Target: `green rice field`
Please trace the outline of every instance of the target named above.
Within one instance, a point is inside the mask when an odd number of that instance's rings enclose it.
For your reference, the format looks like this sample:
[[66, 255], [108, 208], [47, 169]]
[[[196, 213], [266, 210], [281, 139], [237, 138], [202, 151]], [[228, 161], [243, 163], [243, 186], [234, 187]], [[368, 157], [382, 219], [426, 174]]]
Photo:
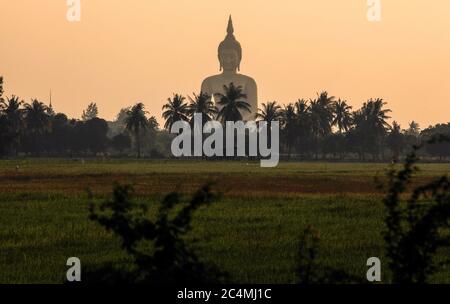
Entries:
[[[214, 189], [223, 193], [220, 201], [201, 209], [195, 214], [192, 231], [188, 234], [188, 242], [203, 261], [213, 263], [230, 274], [233, 283], [294, 283], [299, 236], [307, 225], [313, 225], [320, 233], [321, 246], [318, 260], [322, 265], [344, 269], [353, 275], [365, 278], [367, 269], [366, 262], [369, 257], [380, 257], [383, 263], [383, 281], [387, 283], [389, 275], [384, 257], [384, 248], [382, 236], [384, 211], [382, 200], [383, 195], [375, 180], [382, 180], [389, 165], [370, 163], [317, 163], [283, 162], [276, 168], [260, 168], [259, 162], [231, 161], [171, 161], [73, 160], [33, 159], [29, 160], [0, 160], [0, 283], [64, 283], [67, 268], [66, 261], [68, 257], [79, 257], [84, 267], [122, 260], [126, 257], [120, 249], [118, 240], [95, 223], [88, 220], [88, 200], [87, 189], [91, 189], [97, 202], [110, 197], [114, 182], [133, 185], [136, 191], [136, 201], [148, 203], [151, 213], [165, 194], [175, 190], [189, 195], [205, 183], [215, 182]], [[423, 164], [415, 182], [418, 184], [450, 172], [450, 164]], [[450, 268], [441, 268], [431, 281], [439, 283], [450, 283]], [[439, 252], [438, 260], [450, 256], [449, 250]]]

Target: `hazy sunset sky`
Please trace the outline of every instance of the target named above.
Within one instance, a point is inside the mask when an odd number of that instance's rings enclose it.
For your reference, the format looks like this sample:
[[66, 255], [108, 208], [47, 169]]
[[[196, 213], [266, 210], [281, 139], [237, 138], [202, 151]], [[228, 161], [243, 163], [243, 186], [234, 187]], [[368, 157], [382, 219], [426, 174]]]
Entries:
[[66, 0], [0, 0], [0, 75], [4, 76], [6, 95], [16, 94], [28, 102], [33, 96], [48, 104], [50, 88], [53, 93], [53, 109], [78, 118], [91, 100], [98, 104], [101, 118], [113, 119], [120, 109], [140, 101], [144, 103], [148, 111], [160, 119], [161, 107], [172, 93], [192, 94], [199, 91], [202, 80], [208, 76], [219, 73], [217, 46], [225, 38], [228, 15], [232, 14], [237, 38], [243, 46], [243, 59], [240, 72], [256, 79], [259, 90], [259, 103], [274, 100], [284, 103], [292, 102], [299, 98], [314, 98], [317, 92], [327, 90], [332, 95], [345, 99], [357, 109], [367, 98], [380, 97], [386, 100], [393, 111], [392, 116], [404, 126], [411, 120], [417, 120], [423, 128], [435, 123], [450, 121], [450, 0], [382, 0], [382, 22], [369, 22], [366, 17], [367, 9], [366, 0], [281, 0], [277, 1], [253, 0], [82, 0], [81, 22], [69, 23], [66, 18], [67, 7]]

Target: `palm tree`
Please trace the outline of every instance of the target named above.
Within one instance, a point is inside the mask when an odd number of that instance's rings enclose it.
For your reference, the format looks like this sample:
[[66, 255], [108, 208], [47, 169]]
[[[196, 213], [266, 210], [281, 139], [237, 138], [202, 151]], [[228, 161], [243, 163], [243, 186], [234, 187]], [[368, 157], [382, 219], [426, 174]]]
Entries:
[[401, 128], [399, 124], [395, 121], [394, 121], [390, 132], [387, 138], [387, 144], [389, 148], [392, 152], [392, 158], [394, 162], [398, 162], [401, 153], [403, 149], [404, 143], [404, 138], [402, 133], [401, 132]]
[[388, 114], [388, 113], [393, 112], [389, 109], [383, 109], [383, 107], [388, 104], [382, 100], [384, 99], [377, 98], [374, 102], [374, 108], [373, 113], [372, 113], [375, 119], [376, 123], [376, 124], [379, 128], [383, 128], [385, 130], [390, 128], [390, 124], [386, 121], [391, 118]]
[[364, 156], [364, 151], [370, 151], [373, 155], [374, 159], [379, 154], [380, 150], [379, 148], [382, 144], [382, 142], [391, 126], [386, 122], [389, 118], [388, 113], [392, 110], [383, 108], [386, 104], [382, 99], [378, 98], [376, 99], [371, 99], [364, 103], [361, 109], [357, 111], [353, 114], [353, 119], [356, 133], [360, 141], [361, 146], [360, 148], [361, 152], [360, 153], [363, 158]]
[[351, 111], [352, 107], [348, 105], [346, 101], [344, 100], [339, 99], [339, 100], [333, 103], [334, 118], [332, 124], [338, 127], [339, 133], [343, 131], [347, 132], [350, 128], [352, 123], [352, 116]]
[[317, 101], [321, 104], [322, 104], [325, 109], [326, 107], [331, 108], [332, 104], [335, 101], [335, 97], [333, 96], [329, 96], [327, 91], [324, 91], [319, 94], [318, 95]]
[[243, 119], [241, 111], [251, 112], [251, 107], [245, 100], [248, 96], [242, 92], [242, 86], [236, 86], [231, 82], [229, 86], [223, 85], [225, 94], [220, 93], [216, 94], [219, 98], [218, 104], [221, 108], [218, 114], [218, 119], [224, 123], [227, 121], [231, 121], [235, 122]]
[[25, 121], [28, 129], [32, 134], [37, 135], [42, 135], [49, 130], [50, 126], [50, 121], [49, 116], [47, 112], [48, 107], [44, 104], [35, 99], [29, 104], [25, 104], [24, 108], [25, 116]]
[[311, 107], [305, 99], [300, 99], [294, 104], [296, 115], [296, 143], [298, 152], [303, 153], [310, 151], [312, 142], [313, 135], [313, 131], [312, 125], [313, 127], [312, 118]]
[[8, 134], [2, 134], [8, 138], [9, 145], [16, 155], [18, 151], [18, 146], [20, 142], [20, 135], [22, 131], [23, 127], [23, 109], [20, 109], [24, 102], [17, 97], [13, 95], [12, 97], [6, 99], [6, 102], [4, 99], [0, 100], [0, 110], [5, 117], [6, 133]]
[[[206, 123], [213, 120], [216, 116], [218, 114], [218, 110], [211, 98], [209, 94], [202, 92], [198, 95], [193, 93], [194, 98], [188, 96], [190, 103], [187, 112], [190, 118], [190, 123], [192, 128], [196, 130], [194, 127], [195, 121], [194, 119], [196, 114], [200, 114], [202, 119], [202, 123], [198, 127], [202, 130]], [[202, 145], [204, 141], [204, 135], [202, 131], [201, 135]]]
[[134, 135], [137, 147], [137, 157], [140, 158], [141, 156], [141, 132], [146, 129], [147, 129], [148, 125], [148, 121], [145, 115], [146, 114], [143, 103], [138, 103], [131, 108], [131, 109], [127, 111], [127, 116], [125, 120], [126, 129]]
[[420, 127], [418, 123], [414, 121], [413, 121], [409, 123], [409, 126], [407, 130], [405, 131], [406, 135], [415, 137], [419, 137], [420, 133]]
[[331, 127], [333, 119], [333, 108], [334, 96], [328, 96], [328, 93], [325, 91], [318, 95], [317, 99], [310, 102], [310, 110], [313, 127], [314, 135], [317, 137], [324, 137], [330, 134], [332, 130]]
[[283, 126], [282, 132], [286, 145], [288, 156], [289, 158], [291, 154], [291, 147], [295, 144], [297, 132], [297, 116], [294, 104], [289, 104], [281, 110], [281, 114], [282, 128]]
[[255, 118], [260, 120], [266, 122], [268, 127], [269, 132], [268, 133], [268, 144], [271, 145], [272, 141], [271, 134], [272, 126], [272, 122], [275, 121], [279, 121], [281, 117], [281, 107], [277, 104], [276, 100], [272, 102], [264, 103], [262, 104], [263, 108], [262, 109], [258, 109], [258, 113], [256, 113]]
[[47, 112], [49, 108], [44, 104], [35, 99], [29, 104], [25, 104], [24, 109], [24, 113], [25, 123], [27, 127], [27, 132], [25, 138], [25, 149], [32, 152], [39, 154], [43, 147], [44, 135], [49, 131], [51, 126], [51, 122], [50, 117]]
[[311, 100], [310, 105], [311, 103], [310, 110], [311, 124], [313, 132], [315, 137], [325, 136], [326, 133], [328, 133], [328, 128], [326, 128], [326, 124], [324, 124], [325, 128], [326, 129], [322, 129], [322, 119], [324, 118], [321, 113], [322, 113], [322, 110], [320, 106], [315, 100]]
[[308, 112], [309, 110], [308, 102], [306, 100], [302, 99], [298, 99], [298, 101], [294, 103], [295, 110], [298, 116], [299, 115], [300, 115]]
[[334, 97], [328, 95], [327, 91], [323, 91], [315, 100], [310, 100], [310, 121], [312, 129], [313, 141], [315, 148], [316, 159], [318, 158], [319, 150], [319, 142], [332, 133], [333, 111], [333, 107]]
[[165, 110], [162, 115], [165, 120], [166, 120], [165, 125], [165, 129], [170, 130], [175, 122], [180, 121], [189, 121], [187, 114], [188, 112], [188, 106], [185, 101], [185, 97], [179, 94], [174, 94], [172, 98], [168, 98], [168, 103], [164, 105], [162, 109]]
[[214, 119], [216, 114], [217, 116], [218, 110], [211, 98], [207, 93], [200, 92], [199, 96], [193, 93], [194, 98], [188, 96], [190, 103], [188, 107], [187, 113], [191, 119], [191, 126], [193, 123], [193, 119], [195, 114], [201, 114], [203, 124]]
[[382, 109], [387, 103], [383, 101], [383, 99], [378, 98], [376, 99], [371, 99], [363, 105], [361, 111], [363, 116], [368, 123], [368, 127], [373, 129], [379, 132], [385, 132], [390, 128], [390, 124], [386, 121], [391, 118], [388, 114], [392, 111], [389, 109]]
[[19, 100], [19, 97], [13, 95], [11, 98], [7, 98], [5, 102], [5, 100], [1, 100], [0, 103], [0, 110], [8, 117], [9, 123], [12, 123], [21, 119], [22, 110], [19, 108], [25, 103], [21, 100]]
[[256, 114], [256, 118], [267, 122], [269, 126], [270, 125], [272, 121], [279, 121], [282, 116], [281, 108], [276, 101], [272, 101], [274, 102], [263, 103], [262, 105], [262, 109], [258, 109], [258, 113]]

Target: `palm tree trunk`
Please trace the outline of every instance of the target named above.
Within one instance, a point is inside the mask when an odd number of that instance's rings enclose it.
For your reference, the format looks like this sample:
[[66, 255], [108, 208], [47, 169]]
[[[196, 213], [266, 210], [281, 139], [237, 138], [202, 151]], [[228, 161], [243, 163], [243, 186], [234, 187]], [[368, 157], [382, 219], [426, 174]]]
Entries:
[[136, 132], [136, 136], [137, 150], [137, 158], [140, 159], [141, 157], [141, 142], [140, 133], [140, 129], [138, 128]]

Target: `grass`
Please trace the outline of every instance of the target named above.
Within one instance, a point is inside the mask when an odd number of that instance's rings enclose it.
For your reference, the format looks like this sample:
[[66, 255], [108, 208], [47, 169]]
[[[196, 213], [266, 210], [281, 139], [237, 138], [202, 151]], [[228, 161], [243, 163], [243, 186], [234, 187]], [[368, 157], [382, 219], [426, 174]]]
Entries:
[[[382, 195], [375, 186], [374, 177], [384, 177], [385, 164], [305, 163], [283, 163], [275, 169], [262, 169], [257, 162], [169, 161], [79, 161], [50, 160], [22, 160], [0, 161], [0, 283], [63, 283], [67, 268], [65, 264], [68, 257], [75, 256], [80, 258], [84, 267], [109, 261], [119, 261], [125, 258], [115, 238], [94, 223], [87, 220], [88, 213], [87, 188], [93, 189], [96, 200], [100, 201], [111, 194], [113, 181], [132, 184], [136, 189], [138, 201], [149, 203], [151, 213], [163, 195], [174, 190], [190, 194], [205, 182], [215, 181], [223, 196], [222, 200], [207, 208], [202, 208], [196, 215], [188, 241], [202, 259], [212, 262], [231, 274], [232, 281], [238, 283], [293, 283], [295, 278], [296, 255], [298, 237], [307, 224], [312, 224], [321, 234], [320, 264], [342, 268], [364, 279], [367, 268], [366, 260], [374, 255], [383, 259], [383, 242], [380, 234], [383, 228], [383, 216]], [[450, 164], [423, 164], [416, 183], [450, 172]], [[447, 269], [441, 269], [432, 282], [450, 283], [450, 273]], [[450, 251], [442, 251], [439, 260], [450, 255]]]

